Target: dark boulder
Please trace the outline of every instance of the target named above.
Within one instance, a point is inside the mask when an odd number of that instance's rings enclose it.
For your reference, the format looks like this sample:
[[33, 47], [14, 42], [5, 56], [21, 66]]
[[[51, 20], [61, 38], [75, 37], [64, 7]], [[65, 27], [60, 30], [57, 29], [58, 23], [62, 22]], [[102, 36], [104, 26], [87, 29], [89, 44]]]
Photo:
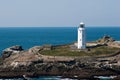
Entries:
[[22, 46], [17, 45], [15, 46], [14, 46], [7, 48], [4, 50], [3, 49], [2, 56], [3, 59], [7, 58], [11, 56], [11, 54], [16, 53], [18, 53], [23, 50]]
[[23, 49], [22, 46], [18, 45], [10, 47], [11, 50], [20, 51], [24, 50]]
[[12, 53], [12, 51], [3, 51], [2, 53], [2, 57], [3, 59], [9, 57]]

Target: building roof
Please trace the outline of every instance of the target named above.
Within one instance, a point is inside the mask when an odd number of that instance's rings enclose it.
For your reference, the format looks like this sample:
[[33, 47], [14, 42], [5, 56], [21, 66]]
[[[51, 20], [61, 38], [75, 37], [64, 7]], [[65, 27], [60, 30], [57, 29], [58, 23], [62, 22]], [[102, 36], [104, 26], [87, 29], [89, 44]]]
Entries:
[[80, 22], [80, 25], [84, 25], [84, 23], [82, 22]]

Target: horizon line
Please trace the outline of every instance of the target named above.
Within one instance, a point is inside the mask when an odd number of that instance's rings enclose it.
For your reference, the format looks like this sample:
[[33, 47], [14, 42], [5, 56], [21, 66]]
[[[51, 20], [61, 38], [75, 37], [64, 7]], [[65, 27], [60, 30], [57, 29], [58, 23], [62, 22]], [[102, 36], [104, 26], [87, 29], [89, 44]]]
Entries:
[[[0, 28], [21, 28], [26, 27], [24, 28], [35, 27], [57, 27], [55, 28], [60, 27], [79, 27], [77, 26], [0, 26]], [[120, 26], [85, 26], [88, 27], [100, 27], [98, 28], [103, 27], [120, 27]]]

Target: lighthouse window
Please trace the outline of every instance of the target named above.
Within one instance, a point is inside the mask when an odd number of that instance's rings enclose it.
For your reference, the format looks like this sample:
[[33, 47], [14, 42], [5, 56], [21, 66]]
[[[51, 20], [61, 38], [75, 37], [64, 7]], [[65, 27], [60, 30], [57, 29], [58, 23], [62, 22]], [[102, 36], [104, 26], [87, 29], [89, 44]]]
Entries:
[[81, 25], [81, 28], [85, 27], [83, 26], [85, 25]]

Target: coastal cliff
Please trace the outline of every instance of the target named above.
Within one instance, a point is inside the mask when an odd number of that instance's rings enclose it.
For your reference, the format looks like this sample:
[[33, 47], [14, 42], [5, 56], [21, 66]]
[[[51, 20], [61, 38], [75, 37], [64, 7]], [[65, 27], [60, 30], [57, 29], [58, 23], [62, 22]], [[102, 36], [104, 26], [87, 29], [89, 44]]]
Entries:
[[[30, 77], [45, 76], [58, 76], [74, 78], [81, 79], [93, 79], [95, 75], [96, 76], [116, 76], [120, 75], [120, 49], [106, 45], [99, 46], [88, 48], [89, 49], [78, 51], [80, 50], [75, 50], [71, 49], [71, 45], [74, 45], [72, 44], [65, 44], [67, 45], [51, 46], [52, 45], [35, 46], [27, 50], [25, 50], [21, 47], [23, 46], [13, 46], [4, 50], [2, 54], [2, 57], [0, 63], [0, 78], [5, 78], [20, 77], [24, 77], [23, 75]], [[110, 43], [109, 41], [108, 43]], [[100, 43], [100, 40], [99, 41]]]

